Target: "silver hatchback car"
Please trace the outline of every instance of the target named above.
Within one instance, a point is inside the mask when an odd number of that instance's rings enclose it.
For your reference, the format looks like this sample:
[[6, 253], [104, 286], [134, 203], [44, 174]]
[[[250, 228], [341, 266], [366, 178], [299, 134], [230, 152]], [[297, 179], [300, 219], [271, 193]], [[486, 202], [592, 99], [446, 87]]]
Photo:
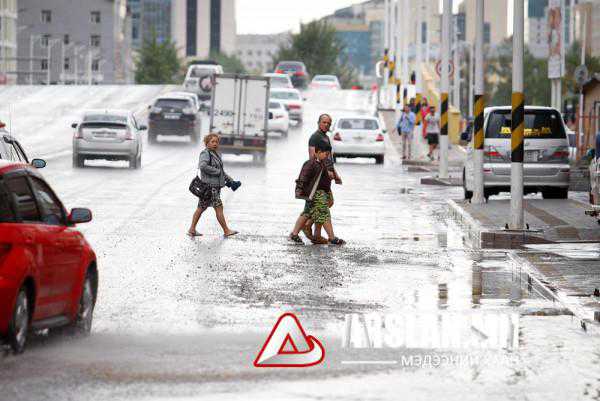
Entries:
[[[541, 192], [544, 198], [567, 198], [570, 179], [569, 145], [562, 117], [558, 110], [553, 108], [533, 106], [525, 106], [524, 159], [524, 193], [530, 193]], [[485, 198], [502, 192], [510, 192], [511, 160], [511, 107], [487, 107], [484, 112], [484, 163], [483, 167], [484, 189]], [[474, 157], [472, 144], [469, 145], [463, 171], [463, 187], [466, 200], [470, 199], [473, 193], [474, 181]]]
[[75, 131], [73, 139], [73, 167], [84, 167], [85, 159], [122, 160], [128, 160], [130, 168], [136, 169], [141, 167], [142, 151], [142, 132], [148, 128], [138, 123], [131, 111], [127, 110], [112, 110], [89, 110], [84, 113], [81, 122], [71, 124]]

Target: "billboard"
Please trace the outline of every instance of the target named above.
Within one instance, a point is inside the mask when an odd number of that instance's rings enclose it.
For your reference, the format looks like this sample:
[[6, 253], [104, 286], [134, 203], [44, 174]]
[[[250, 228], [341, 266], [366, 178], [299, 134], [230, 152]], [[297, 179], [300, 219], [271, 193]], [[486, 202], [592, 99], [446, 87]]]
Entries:
[[563, 22], [564, 8], [562, 0], [549, 0], [548, 5], [548, 45], [549, 49], [548, 64], [548, 78], [553, 79], [561, 78], [564, 74], [564, 52], [563, 29]]

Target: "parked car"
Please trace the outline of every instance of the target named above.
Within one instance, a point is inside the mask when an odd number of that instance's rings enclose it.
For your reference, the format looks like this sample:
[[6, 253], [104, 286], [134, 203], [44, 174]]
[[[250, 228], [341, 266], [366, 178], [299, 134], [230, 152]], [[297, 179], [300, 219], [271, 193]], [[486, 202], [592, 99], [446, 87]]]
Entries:
[[294, 88], [294, 87], [290, 78], [287, 74], [273, 73], [266, 73], [262, 76], [269, 78], [270, 84], [270, 88], [286, 88], [290, 89]]
[[[533, 106], [525, 106], [524, 157], [524, 194], [530, 193], [541, 192], [544, 198], [567, 198], [570, 178], [569, 145], [563, 121], [558, 110], [553, 108]], [[484, 183], [484, 197], [488, 197], [502, 192], [510, 191], [511, 165], [511, 106], [485, 108], [484, 114], [484, 163], [483, 167]], [[467, 147], [467, 154], [463, 169], [463, 187], [466, 200], [471, 198], [474, 184], [474, 154], [472, 145]]]
[[297, 89], [270, 89], [270, 100], [278, 101], [281, 102], [289, 113], [289, 117], [290, 119], [299, 123], [302, 123], [303, 119], [303, 98], [300, 93]]
[[286, 74], [290, 76], [292, 83], [295, 88], [306, 88], [310, 78], [309, 74], [306, 67], [304, 63], [299, 61], [280, 61], [275, 68], [275, 73], [282, 74]]
[[338, 79], [336, 75], [315, 75], [310, 85], [310, 89], [329, 89], [340, 90], [341, 86]]
[[377, 164], [383, 164], [385, 155], [385, 135], [386, 130], [382, 128], [382, 124], [377, 118], [358, 115], [351, 115], [340, 117], [334, 125], [330, 134], [334, 160], [339, 157], [352, 158], [360, 157], [369, 158], [375, 158]]
[[148, 118], [149, 129], [148, 134], [148, 142], [152, 144], [157, 142], [158, 135], [169, 136], [189, 136], [192, 143], [198, 143], [201, 133], [201, 118], [193, 103], [188, 97], [179, 95], [164, 95], [157, 98], [152, 105], [148, 107], [150, 112]]
[[34, 159], [30, 162], [25, 152], [20, 144], [13, 136], [9, 134], [5, 127], [4, 123], [0, 122], [0, 159], [3, 160], [18, 162], [29, 164], [37, 168], [42, 168], [46, 166], [46, 162], [41, 159]]
[[107, 160], [125, 160], [129, 162], [129, 167], [136, 169], [141, 167], [143, 145], [142, 132], [148, 128], [138, 123], [131, 110], [107, 109], [105, 110], [89, 110], [84, 112], [81, 122], [74, 122], [71, 127], [75, 129], [73, 140], [73, 168], [83, 168], [86, 160], [98, 159]]
[[98, 284], [98, 270], [94, 252], [83, 236], [76, 228], [76, 224], [92, 221], [91, 210], [76, 207], [68, 214], [58, 198], [36, 169], [26, 164], [0, 160], [0, 338], [9, 345], [16, 354], [24, 351], [29, 331], [67, 326], [73, 332], [87, 334], [91, 329]]
[[280, 132], [283, 136], [287, 137], [289, 129], [289, 114], [286, 109], [282, 102], [271, 100], [269, 102], [269, 114], [268, 129], [269, 131]]

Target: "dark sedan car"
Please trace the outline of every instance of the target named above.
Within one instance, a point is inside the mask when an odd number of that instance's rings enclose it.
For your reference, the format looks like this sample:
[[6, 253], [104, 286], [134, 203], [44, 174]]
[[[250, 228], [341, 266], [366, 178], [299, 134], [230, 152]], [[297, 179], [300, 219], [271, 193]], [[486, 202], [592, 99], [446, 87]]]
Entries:
[[275, 73], [283, 73], [289, 75], [293, 85], [296, 88], [306, 88], [310, 79], [310, 76], [304, 63], [297, 61], [280, 61], [277, 65], [275, 69]]

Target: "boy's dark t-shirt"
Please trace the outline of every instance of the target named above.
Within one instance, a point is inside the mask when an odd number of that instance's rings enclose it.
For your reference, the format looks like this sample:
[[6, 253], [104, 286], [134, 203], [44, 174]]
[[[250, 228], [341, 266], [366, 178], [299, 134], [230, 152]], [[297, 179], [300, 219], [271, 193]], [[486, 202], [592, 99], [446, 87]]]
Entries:
[[[331, 141], [327, 134], [323, 133], [318, 128], [311, 136], [309, 140], [308, 146], [316, 148], [319, 143], [326, 144], [331, 146]], [[326, 168], [330, 171], [334, 169], [333, 165], [333, 161], [331, 157], [327, 158], [324, 164]]]
[[324, 169], [325, 165], [315, 159], [311, 159], [306, 161], [303, 166], [299, 177], [297, 181], [297, 186], [296, 193], [297, 197], [308, 196], [319, 174], [322, 174], [317, 185], [317, 190], [323, 190], [327, 192], [331, 192], [331, 180]]

